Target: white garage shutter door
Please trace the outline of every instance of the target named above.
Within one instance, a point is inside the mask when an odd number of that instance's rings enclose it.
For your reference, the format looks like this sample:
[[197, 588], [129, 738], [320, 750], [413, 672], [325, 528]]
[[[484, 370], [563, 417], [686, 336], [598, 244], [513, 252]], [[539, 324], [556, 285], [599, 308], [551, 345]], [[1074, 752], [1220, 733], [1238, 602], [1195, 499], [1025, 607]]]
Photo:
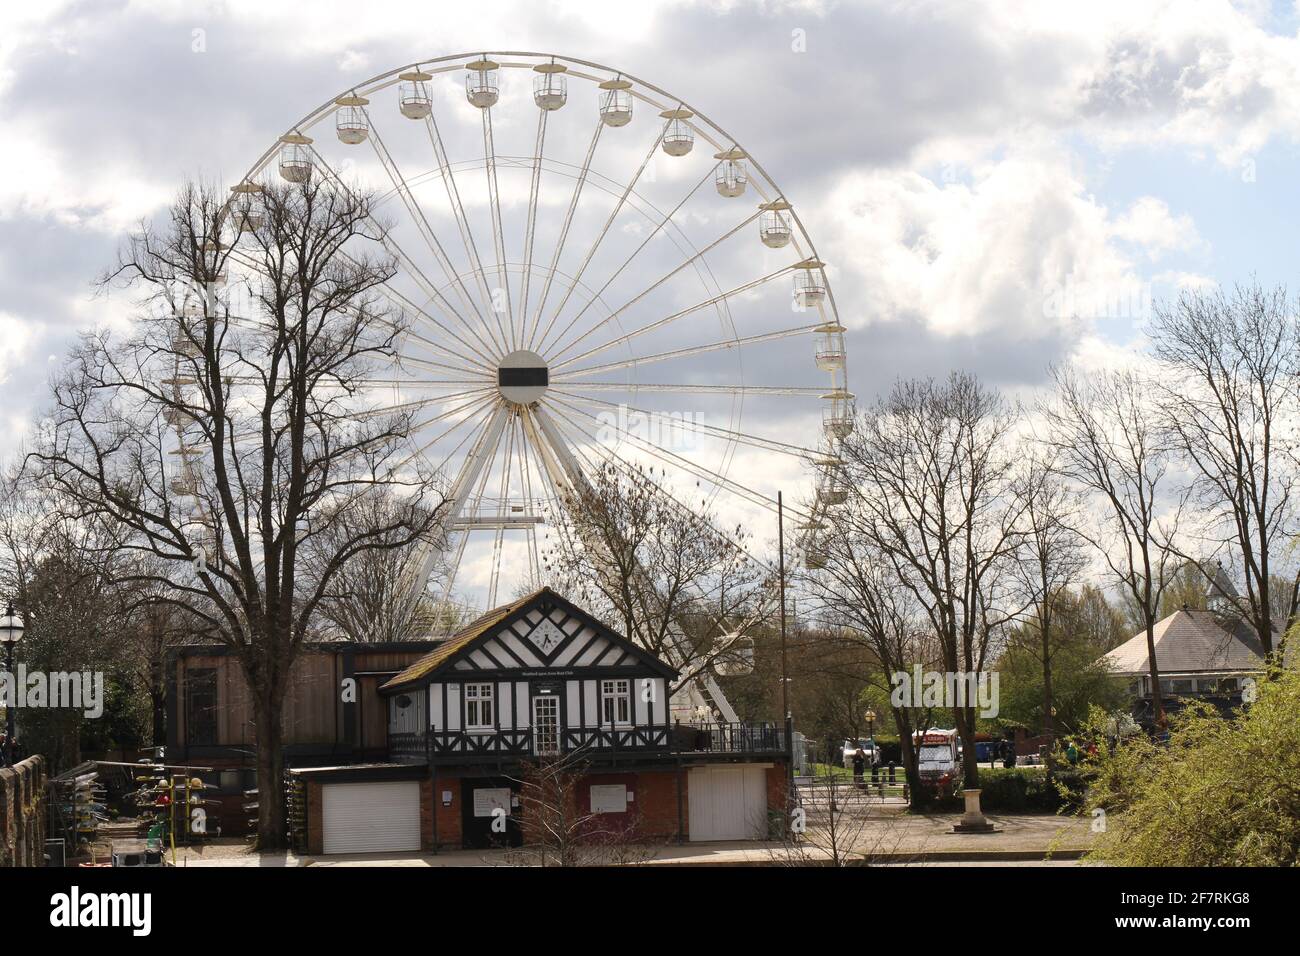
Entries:
[[323, 852], [329, 854], [420, 850], [420, 834], [419, 782], [401, 782], [331, 784], [323, 786], [322, 799], [323, 827]]
[[693, 768], [688, 779], [689, 835], [690, 841], [712, 841], [762, 839], [766, 833], [767, 801], [765, 767], [736, 766]]

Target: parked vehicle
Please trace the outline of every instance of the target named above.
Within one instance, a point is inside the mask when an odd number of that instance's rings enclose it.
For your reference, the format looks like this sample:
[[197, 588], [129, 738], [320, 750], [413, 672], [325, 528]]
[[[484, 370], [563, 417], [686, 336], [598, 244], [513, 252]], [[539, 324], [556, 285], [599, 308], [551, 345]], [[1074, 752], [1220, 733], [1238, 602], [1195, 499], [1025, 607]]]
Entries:
[[962, 773], [962, 761], [959, 738], [955, 729], [949, 730], [932, 728], [923, 732], [917, 732], [914, 737], [918, 750], [918, 770], [921, 780], [944, 792], [953, 790]]

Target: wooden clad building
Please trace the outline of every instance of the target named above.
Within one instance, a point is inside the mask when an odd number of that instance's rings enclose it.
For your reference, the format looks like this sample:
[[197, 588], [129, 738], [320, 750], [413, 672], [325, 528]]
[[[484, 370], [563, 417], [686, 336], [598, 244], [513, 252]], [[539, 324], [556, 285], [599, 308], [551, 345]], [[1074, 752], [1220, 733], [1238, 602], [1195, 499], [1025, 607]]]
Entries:
[[[486, 613], [449, 639], [433, 644], [374, 645], [318, 644], [305, 651], [295, 666], [293, 685], [285, 710], [286, 763], [306, 806], [306, 848], [309, 853], [390, 852], [520, 844], [528, 828], [519, 793], [530, 768], [560, 760], [580, 769], [572, 798], [578, 812], [651, 839], [727, 840], [764, 838], [785, 809], [791, 728], [771, 723], [676, 725], [668, 704], [678, 672], [547, 587]], [[256, 758], [251, 709], [237, 659], [225, 648], [182, 648], [172, 655], [168, 760], [216, 767], [225, 791], [230, 773], [247, 789]], [[343, 693], [344, 686], [356, 689], [354, 701]]]

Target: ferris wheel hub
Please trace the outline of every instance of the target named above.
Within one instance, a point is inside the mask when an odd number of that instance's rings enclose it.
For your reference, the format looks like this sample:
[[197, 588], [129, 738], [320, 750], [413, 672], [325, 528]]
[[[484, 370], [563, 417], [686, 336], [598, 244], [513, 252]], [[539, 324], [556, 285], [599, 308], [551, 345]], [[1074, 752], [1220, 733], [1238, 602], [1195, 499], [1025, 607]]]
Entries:
[[540, 400], [544, 395], [549, 385], [549, 367], [541, 355], [529, 350], [516, 350], [503, 357], [498, 368], [498, 386], [501, 396], [508, 402], [515, 405], [527, 406]]

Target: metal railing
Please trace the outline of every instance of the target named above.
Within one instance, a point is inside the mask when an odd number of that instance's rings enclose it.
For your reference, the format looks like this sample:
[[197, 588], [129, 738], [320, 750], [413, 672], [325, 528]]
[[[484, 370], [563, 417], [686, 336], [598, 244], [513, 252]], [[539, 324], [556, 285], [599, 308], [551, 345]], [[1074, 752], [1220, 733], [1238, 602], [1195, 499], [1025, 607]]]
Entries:
[[[599, 729], [563, 728], [558, 734], [564, 753], [585, 750], [592, 754], [658, 754], [665, 756], [748, 754], [779, 755], [787, 752], [785, 729], [777, 723], [730, 723], [677, 724], [665, 730], [662, 725], [632, 728]], [[494, 733], [438, 732], [433, 731], [392, 733], [388, 735], [390, 759], [400, 762], [422, 762], [428, 758], [430, 749], [437, 755], [448, 757], [521, 757], [535, 754], [530, 730], [504, 730]]]
[[673, 729], [673, 744], [676, 751], [683, 753], [764, 753], [777, 754], [786, 752], [785, 730], [779, 725], [771, 723], [740, 723], [716, 723], [693, 725], [676, 725]]
[[401, 762], [407, 762], [413, 759], [421, 762], [427, 759], [427, 737], [425, 733], [417, 732], [388, 733], [388, 746], [390, 759]]

